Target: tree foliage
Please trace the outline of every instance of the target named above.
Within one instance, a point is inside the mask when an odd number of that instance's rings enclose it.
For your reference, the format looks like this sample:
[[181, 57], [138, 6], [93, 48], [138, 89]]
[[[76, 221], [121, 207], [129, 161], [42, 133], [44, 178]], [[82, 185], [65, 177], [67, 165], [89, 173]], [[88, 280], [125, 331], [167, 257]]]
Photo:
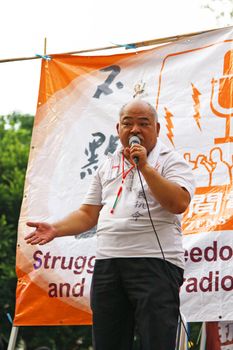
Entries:
[[206, 0], [204, 1], [204, 5], [203, 7], [208, 9], [212, 12], [213, 12], [220, 27], [221, 26], [225, 26], [232, 25], [233, 13], [233, 0]]
[[24, 116], [14, 113], [7, 116], [0, 116], [0, 239], [0, 274], [1, 278], [0, 293], [0, 311], [2, 327], [2, 337], [6, 340], [10, 326], [9, 322], [7, 319], [7, 313], [13, 315], [14, 311], [15, 287], [16, 283], [15, 268], [15, 254], [17, 226], [21, 203], [23, 188], [25, 172], [27, 161], [33, 121], [33, 117], [28, 115]]

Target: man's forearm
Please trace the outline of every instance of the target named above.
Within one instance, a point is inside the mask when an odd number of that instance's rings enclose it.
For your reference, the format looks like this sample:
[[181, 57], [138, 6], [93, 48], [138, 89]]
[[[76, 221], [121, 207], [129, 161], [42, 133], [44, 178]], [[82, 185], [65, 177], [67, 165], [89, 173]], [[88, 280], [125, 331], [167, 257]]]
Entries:
[[157, 200], [161, 206], [170, 212], [176, 214], [180, 214], [184, 212], [189, 204], [190, 200], [190, 196], [188, 192], [179, 185], [168, 180], [163, 177], [152, 167], [148, 163], [140, 170], [147, 183], [153, 195]]
[[81, 208], [76, 211], [73, 212], [66, 217], [60, 221], [53, 224], [53, 226], [56, 230], [56, 237], [68, 236], [69, 235], [79, 234], [83, 232], [87, 231], [93, 227], [97, 224], [99, 213], [100, 208], [101, 210], [101, 206], [90, 206], [84, 205], [86, 206], [81, 206]]

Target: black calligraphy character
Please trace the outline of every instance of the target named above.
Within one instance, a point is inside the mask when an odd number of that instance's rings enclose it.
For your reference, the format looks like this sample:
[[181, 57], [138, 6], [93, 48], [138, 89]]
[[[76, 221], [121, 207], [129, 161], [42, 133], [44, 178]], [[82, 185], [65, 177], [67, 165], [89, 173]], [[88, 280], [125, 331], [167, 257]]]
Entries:
[[113, 154], [114, 153], [116, 149], [118, 144], [117, 141], [120, 139], [118, 138], [120, 137], [111, 135], [109, 139], [109, 142], [107, 147], [104, 153], [106, 156], [109, 153]]
[[[110, 71], [111, 72], [106, 79], [103, 84], [97, 86], [97, 89], [94, 95], [92, 96], [95, 98], [100, 98], [100, 96], [103, 92], [106, 95], [113, 93], [113, 90], [109, 87], [110, 85], [119, 73], [120, 73], [121, 69], [120, 67], [116, 65], [113, 65], [108, 67], [100, 69], [101, 72], [106, 72]], [[119, 82], [116, 83], [116, 85], [119, 89], [123, 88], [123, 83], [119, 81]]]
[[146, 209], [146, 203], [138, 201], [136, 201], [135, 208], [138, 208], [141, 209], [139, 208]]
[[[82, 167], [82, 169], [86, 169], [89, 175], [93, 174], [92, 173], [92, 169], [89, 167], [92, 166], [95, 171], [98, 167], [99, 166], [93, 164], [99, 163], [98, 162], [98, 156], [96, 153], [96, 149], [100, 147], [104, 142], [106, 138], [104, 134], [100, 132], [96, 132], [91, 135], [95, 137], [93, 138], [97, 138], [97, 140], [94, 139], [92, 142], [89, 142], [89, 151], [86, 147], [85, 152], [85, 153], [88, 157], [89, 155], [88, 162], [88, 163]], [[80, 173], [81, 180], [82, 179], [86, 176], [86, 172], [84, 171]]]
[[145, 198], [144, 192], [143, 191], [139, 191], [138, 194], [138, 199], [143, 198]]
[[133, 218], [136, 222], [140, 216], [143, 216], [143, 214], [142, 214], [137, 211], [138, 212], [136, 212], [133, 214], [132, 215]]

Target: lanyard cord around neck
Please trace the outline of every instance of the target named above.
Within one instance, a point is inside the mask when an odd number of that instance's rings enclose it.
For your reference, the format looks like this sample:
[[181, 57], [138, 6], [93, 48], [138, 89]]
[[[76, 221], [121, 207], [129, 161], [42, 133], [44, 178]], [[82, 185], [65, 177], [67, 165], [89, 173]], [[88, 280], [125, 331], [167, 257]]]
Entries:
[[127, 176], [135, 166], [136, 165], [132, 165], [125, 173], [125, 159], [124, 152], [122, 152], [122, 170], [121, 177], [122, 175], [121, 185], [118, 190], [113, 206], [110, 212], [112, 214], [113, 214], [120, 197], [121, 193], [123, 189], [123, 187], [122, 187]]

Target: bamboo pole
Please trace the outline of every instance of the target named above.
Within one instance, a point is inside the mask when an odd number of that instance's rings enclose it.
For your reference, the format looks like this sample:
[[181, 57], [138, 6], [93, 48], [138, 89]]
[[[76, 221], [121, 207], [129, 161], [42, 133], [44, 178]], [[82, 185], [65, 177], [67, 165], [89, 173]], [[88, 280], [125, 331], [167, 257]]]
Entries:
[[47, 39], [45, 36], [44, 41], [44, 56], [46, 56], [47, 46]]
[[[45, 54], [45, 56], [64, 55], [71, 55], [82, 54], [86, 53], [106, 50], [113, 49], [125, 48], [126, 50], [131, 49], [136, 49], [147, 46], [154, 46], [166, 43], [173, 42], [190, 37], [190, 36], [194, 36], [214, 31], [221, 29], [225, 29], [227, 27], [222, 27], [224, 28], [216, 28], [208, 30], [179, 35], [172, 36], [158, 39], [155, 39], [144, 41], [121, 45], [117, 45], [109, 46], [98, 48], [88, 49], [76, 51], [68, 52], [53, 54], [48, 54], [50, 55]], [[12, 62], [19, 61], [31, 60], [43, 58], [39, 54], [38, 56], [28, 57], [13, 58], [5, 59], [0, 59], [0, 63]], [[47, 39], [45, 37], [44, 48], [44, 52], [46, 52]]]
[[12, 326], [12, 328], [9, 341], [8, 345], [7, 350], [15, 350], [16, 346], [17, 337], [18, 333], [19, 327], [15, 326]]

